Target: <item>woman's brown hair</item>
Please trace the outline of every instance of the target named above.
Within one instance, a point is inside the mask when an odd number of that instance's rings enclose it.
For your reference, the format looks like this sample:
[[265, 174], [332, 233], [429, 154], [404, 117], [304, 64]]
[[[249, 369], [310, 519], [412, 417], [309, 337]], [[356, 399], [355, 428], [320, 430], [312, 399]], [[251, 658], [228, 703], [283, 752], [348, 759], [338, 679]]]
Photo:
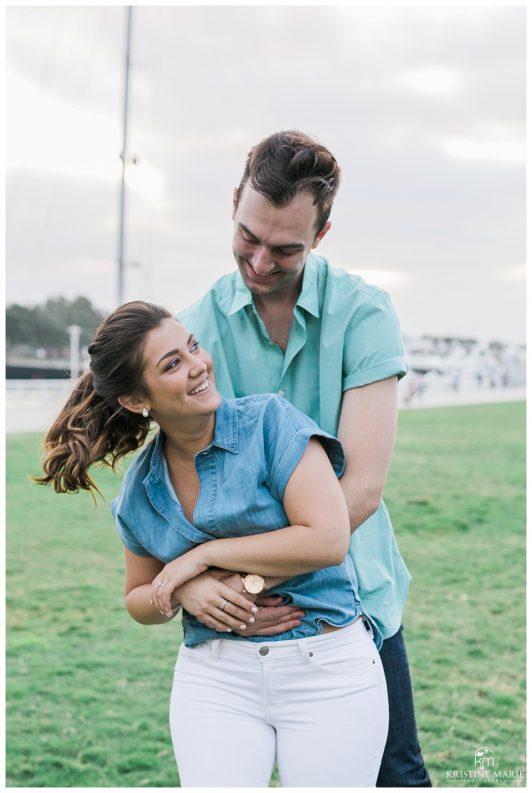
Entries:
[[102, 462], [114, 469], [119, 459], [144, 444], [150, 425], [150, 419], [127, 410], [119, 404], [118, 397], [143, 395], [143, 351], [147, 334], [172, 314], [160, 306], [142, 301], [133, 301], [120, 306], [102, 322], [88, 348], [91, 368], [81, 376], [70, 396], [45, 438], [43, 468], [46, 476], [33, 478], [40, 484], [52, 484], [57, 493], [99, 490], [87, 471], [93, 463]]

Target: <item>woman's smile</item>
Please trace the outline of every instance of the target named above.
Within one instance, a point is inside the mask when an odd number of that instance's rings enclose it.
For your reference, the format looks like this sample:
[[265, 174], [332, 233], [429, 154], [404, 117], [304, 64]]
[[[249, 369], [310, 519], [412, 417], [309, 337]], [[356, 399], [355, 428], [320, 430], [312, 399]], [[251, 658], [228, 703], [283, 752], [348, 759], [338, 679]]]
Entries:
[[188, 396], [198, 396], [203, 394], [208, 391], [210, 386], [210, 382], [208, 376], [201, 383], [192, 390], [188, 392]]

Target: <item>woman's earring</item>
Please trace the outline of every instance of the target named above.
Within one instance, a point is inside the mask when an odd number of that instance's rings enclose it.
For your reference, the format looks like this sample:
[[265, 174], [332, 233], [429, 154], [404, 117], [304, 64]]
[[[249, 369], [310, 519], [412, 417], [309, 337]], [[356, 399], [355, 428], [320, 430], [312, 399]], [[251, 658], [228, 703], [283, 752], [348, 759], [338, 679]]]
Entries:
[[145, 407], [142, 412], [142, 416], [145, 418], [147, 418], [149, 417], [149, 413], [147, 408]]

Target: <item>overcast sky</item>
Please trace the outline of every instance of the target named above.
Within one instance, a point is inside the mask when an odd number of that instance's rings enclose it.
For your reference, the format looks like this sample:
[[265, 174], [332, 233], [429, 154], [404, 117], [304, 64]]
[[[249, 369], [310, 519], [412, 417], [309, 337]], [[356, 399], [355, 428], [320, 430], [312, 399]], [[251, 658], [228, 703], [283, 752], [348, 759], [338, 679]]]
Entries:
[[[231, 199], [250, 146], [277, 129], [298, 128], [315, 135], [333, 151], [343, 169], [343, 182], [332, 212], [332, 229], [318, 250], [335, 266], [360, 274], [391, 293], [405, 334], [446, 334], [521, 342], [525, 337], [525, 9], [521, 7], [458, 8], [311, 6], [137, 7], [133, 16], [129, 154], [139, 161], [128, 169], [126, 299], [149, 298], [177, 310], [199, 297], [216, 278], [234, 268], [231, 247]], [[7, 8], [7, 301], [34, 304], [54, 295], [85, 295], [105, 311], [115, 306], [119, 168], [126, 10], [120, 7], [34, 7]]]

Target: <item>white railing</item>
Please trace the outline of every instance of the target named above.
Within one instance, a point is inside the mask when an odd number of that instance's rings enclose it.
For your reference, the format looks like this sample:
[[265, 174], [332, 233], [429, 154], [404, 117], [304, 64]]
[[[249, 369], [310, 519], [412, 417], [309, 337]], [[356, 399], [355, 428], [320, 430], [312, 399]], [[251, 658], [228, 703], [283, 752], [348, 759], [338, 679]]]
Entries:
[[5, 379], [6, 391], [41, 391], [45, 390], [62, 391], [68, 391], [72, 386], [75, 380], [65, 379], [56, 379], [37, 378], [33, 379]]

